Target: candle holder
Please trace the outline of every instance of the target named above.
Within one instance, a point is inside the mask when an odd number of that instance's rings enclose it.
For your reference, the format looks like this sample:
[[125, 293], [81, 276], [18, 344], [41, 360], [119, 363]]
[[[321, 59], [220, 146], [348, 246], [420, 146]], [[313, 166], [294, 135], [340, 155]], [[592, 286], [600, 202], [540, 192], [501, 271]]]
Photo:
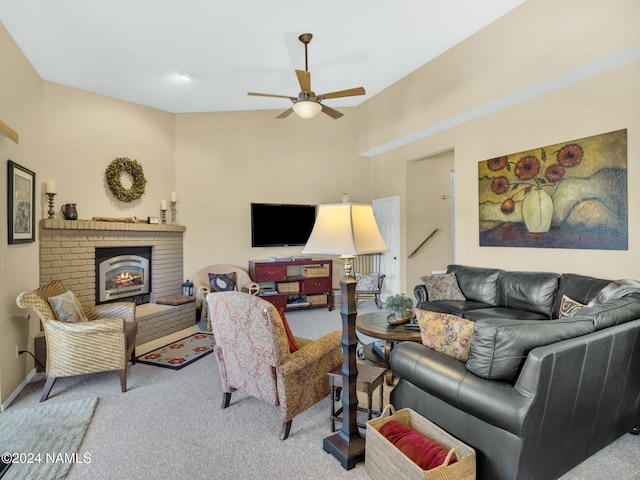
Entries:
[[171, 201], [171, 223], [172, 225], [176, 225], [177, 210], [176, 203], [177, 205], [177, 201]]
[[165, 209], [161, 209], [161, 222], [162, 224], [166, 224], [167, 223], [167, 219], [166, 214], [167, 210]]
[[54, 198], [56, 194], [57, 193], [45, 193], [48, 197], [49, 210], [48, 211], [48, 218], [50, 219], [55, 219]]

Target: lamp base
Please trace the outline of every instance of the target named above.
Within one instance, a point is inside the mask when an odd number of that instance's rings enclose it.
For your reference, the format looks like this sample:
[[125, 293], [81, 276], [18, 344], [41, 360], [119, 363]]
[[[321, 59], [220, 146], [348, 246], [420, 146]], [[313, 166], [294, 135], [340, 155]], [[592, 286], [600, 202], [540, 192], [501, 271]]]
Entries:
[[349, 470], [353, 468], [356, 464], [365, 460], [365, 438], [358, 433], [357, 435], [351, 435], [350, 439], [345, 439], [343, 432], [337, 432], [337, 433], [323, 439], [323, 447], [324, 451], [334, 456], [341, 464], [344, 469]]

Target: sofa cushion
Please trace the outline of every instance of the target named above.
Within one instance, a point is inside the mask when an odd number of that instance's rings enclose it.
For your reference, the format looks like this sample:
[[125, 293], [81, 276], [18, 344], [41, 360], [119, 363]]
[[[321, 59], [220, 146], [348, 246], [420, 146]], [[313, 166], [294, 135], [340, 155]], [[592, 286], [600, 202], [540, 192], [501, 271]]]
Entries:
[[571, 273], [561, 274], [559, 279], [558, 288], [553, 308], [554, 318], [558, 318], [558, 314], [563, 294], [583, 304], [587, 304], [591, 300], [596, 297], [600, 290], [612, 281], [581, 275]]
[[446, 354], [460, 361], [466, 362], [469, 355], [469, 348], [474, 328], [474, 323], [470, 321], [454, 315], [443, 313], [414, 309], [420, 328], [422, 343], [428, 347]]
[[513, 381], [518, 373], [530, 350], [545, 345], [594, 332], [595, 328], [592, 321], [587, 318], [568, 318], [543, 322], [532, 320], [485, 319], [475, 323], [474, 333], [471, 343], [469, 360], [466, 365], [467, 370], [480, 377], [494, 380]]
[[452, 264], [447, 267], [447, 273], [455, 273], [461, 290], [466, 299], [487, 304], [491, 306], [496, 306], [497, 281], [498, 277], [502, 270], [489, 268], [465, 266], [461, 265]]
[[497, 306], [506, 308], [536, 312], [545, 315], [548, 319], [552, 318], [552, 311], [558, 286], [559, 274], [548, 272], [529, 272], [515, 271], [501, 273], [497, 281]]
[[417, 308], [432, 311], [444, 313], [448, 313], [460, 316], [466, 317], [466, 312], [473, 310], [482, 309], [490, 307], [489, 305], [479, 302], [467, 300], [462, 301], [460, 300], [437, 300], [439, 301], [427, 302], [422, 302], [417, 305]]
[[588, 306], [574, 312], [570, 318], [589, 318], [593, 323], [596, 330], [599, 330], [631, 321], [640, 318], [640, 297], [632, 295], [616, 299], [614, 299], [602, 304], [597, 304], [590, 307]]
[[428, 294], [428, 298], [430, 301], [441, 300], [466, 300], [466, 298], [461, 291], [455, 273], [449, 274], [440, 274], [421, 277], [421, 279], [425, 284]]

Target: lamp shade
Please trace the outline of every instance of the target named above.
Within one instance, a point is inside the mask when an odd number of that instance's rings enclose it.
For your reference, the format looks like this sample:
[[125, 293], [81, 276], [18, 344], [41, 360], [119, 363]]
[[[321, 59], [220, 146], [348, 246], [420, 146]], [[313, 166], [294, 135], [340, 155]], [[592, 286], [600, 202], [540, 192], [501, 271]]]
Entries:
[[292, 107], [295, 113], [301, 117], [306, 119], [315, 117], [322, 109], [321, 103], [315, 101], [303, 100], [295, 103]]
[[378, 228], [373, 212], [372, 206], [366, 204], [341, 203], [337, 204], [320, 205], [316, 220], [310, 236], [301, 253], [308, 254], [329, 254], [353, 256], [388, 251], [387, 246]]

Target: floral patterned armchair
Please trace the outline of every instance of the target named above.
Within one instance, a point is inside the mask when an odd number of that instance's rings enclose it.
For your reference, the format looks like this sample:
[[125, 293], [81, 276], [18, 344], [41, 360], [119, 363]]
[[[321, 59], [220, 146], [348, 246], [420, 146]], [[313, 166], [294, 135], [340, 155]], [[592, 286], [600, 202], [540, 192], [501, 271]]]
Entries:
[[288, 340], [281, 316], [272, 304], [261, 298], [242, 292], [229, 291], [206, 296], [212, 329], [215, 339], [214, 351], [218, 362], [224, 393], [222, 408], [228, 408], [232, 392], [240, 390], [279, 408], [282, 420], [281, 441], [288, 437], [293, 417], [316, 403], [329, 394], [328, 372], [342, 363], [341, 331], [334, 331], [314, 341], [296, 337], [298, 348], [294, 353], [290, 353]]
[[56, 280], [36, 290], [21, 292], [16, 299], [16, 304], [23, 309], [33, 309], [39, 317], [44, 328], [47, 350], [46, 370], [47, 378], [40, 401], [46, 400], [57, 378], [92, 373], [115, 370], [119, 370], [122, 393], [127, 391], [126, 372], [128, 359], [135, 365], [135, 354], [136, 338], [138, 327], [135, 321], [135, 304], [131, 302], [123, 302], [81, 307], [87, 320], [76, 323], [69, 323], [58, 320], [47, 300], [68, 291], [62, 282]]

